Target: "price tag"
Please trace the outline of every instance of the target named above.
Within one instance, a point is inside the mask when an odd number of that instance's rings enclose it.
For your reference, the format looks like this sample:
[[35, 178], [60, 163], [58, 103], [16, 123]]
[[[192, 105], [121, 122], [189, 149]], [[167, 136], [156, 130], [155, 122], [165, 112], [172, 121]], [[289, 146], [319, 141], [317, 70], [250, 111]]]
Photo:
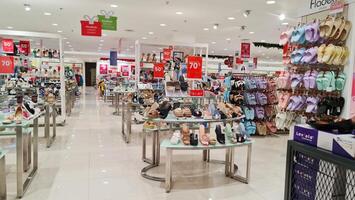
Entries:
[[164, 67], [165, 67], [164, 63], [155, 63], [153, 68], [154, 72], [153, 75], [155, 79], [165, 78], [164, 77]]
[[187, 78], [190, 79], [202, 79], [202, 57], [196, 56], [190, 56], [188, 57], [187, 66]]
[[10, 56], [0, 56], [0, 74], [10, 74], [14, 73], [14, 57]]
[[14, 53], [14, 44], [12, 39], [3, 39], [2, 42], [2, 48], [4, 53]]
[[189, 90], [189, 95], [192, 96], [204, 96], [204, 91], [202, 90]]

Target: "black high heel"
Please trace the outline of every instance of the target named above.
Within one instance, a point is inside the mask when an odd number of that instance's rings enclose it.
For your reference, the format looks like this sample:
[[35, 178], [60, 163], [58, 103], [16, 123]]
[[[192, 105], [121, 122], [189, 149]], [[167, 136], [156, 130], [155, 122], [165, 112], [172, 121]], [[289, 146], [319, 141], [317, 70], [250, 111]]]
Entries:
[[219, 125], [217, 125], [215, 129], [216, 134], [217, 138], [217, 141], [221, 144], [225, 144], [225, 136], [222, 132], [221, 126]]
[[198, 144], [198, 135], [194, 133], [191, 133], [190, 136], [190, 145], [195, 146], [199, 145]]

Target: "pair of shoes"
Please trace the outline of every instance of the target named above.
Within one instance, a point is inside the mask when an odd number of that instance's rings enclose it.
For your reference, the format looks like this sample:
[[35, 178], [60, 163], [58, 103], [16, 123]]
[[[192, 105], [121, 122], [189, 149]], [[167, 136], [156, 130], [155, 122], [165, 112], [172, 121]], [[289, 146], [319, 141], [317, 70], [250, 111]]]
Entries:
[[335, 40], [343, 42], [347, 39], [349, 34], [352, 27], [352, 26], [351, 22], [344, 19], [344, 17], [336, 18], [329, 16], [328, 16], [325, 21], [323, 21], [320, 25], [320, 37], [327, 40]]
[[350, 53], [348, 48], [347, 47], [337, 46], [330, 44], [327, 46], [325, 43], [318, 48], [318, 57], [317, 59], [319, 63], [322, 63], [330, 65], [344, 65], [347, 63]]

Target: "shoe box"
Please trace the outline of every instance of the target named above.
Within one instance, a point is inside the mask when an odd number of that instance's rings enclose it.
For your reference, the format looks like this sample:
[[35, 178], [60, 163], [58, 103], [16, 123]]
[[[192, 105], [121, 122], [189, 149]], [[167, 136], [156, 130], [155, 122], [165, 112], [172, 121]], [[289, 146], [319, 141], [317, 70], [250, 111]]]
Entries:
[[349, 158], [355, 159], [355, 140], [354, 135], [350, 134], [340, 134], [329, 132], [321, 131], [314, 128], [306, 124], [296, 125], [290, 129], [290, 139], [301, 143], [315, 147], [321, 148], [332, 152], [335, 154]]

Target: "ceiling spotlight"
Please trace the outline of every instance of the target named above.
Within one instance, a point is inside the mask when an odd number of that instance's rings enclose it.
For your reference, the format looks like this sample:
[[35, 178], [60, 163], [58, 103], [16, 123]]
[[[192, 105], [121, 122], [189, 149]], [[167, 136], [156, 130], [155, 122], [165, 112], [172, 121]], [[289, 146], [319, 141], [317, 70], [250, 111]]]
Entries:
[[30, 11], [31, 9], [31, 8], [30, 4], [24, 4], [25, 10], [26, 11]]
[[280, 20], [282, 21], [286, 19], [286, 18], [285, 14], [280, 14], [279, 17]]
[[65, 37], [64, 36], [63, 40], [69, 39]]
[[69, 40], [68, 42], [67, 40], [66, 44], [70, 44]]
[[261, 40], [261, 42], [265, 42], [265, 40]]
[[54, 26], [58, 26], [58, 24], [56, 23], [51, 24]]
[[13, 27], [11, 26], [6, 27], [9, 29], [13, 29]]
[[110, 7], [115, 8], [117, 8], [119, 6], [115, 4], [111, 4]]
[[155, 33], [153, 32], [148, 32], [149, 35], [153, 35]]
[[252, 31], [250, 32], [249, 33], [249, 34], [253, 34], [256, 33]]
[[143, 37], [140, 39], [146, 40], [147, 38], [148, 37]]
[[209, 28], [205, 28], [202, 30], [207, 31], [209, 30]]
[[232, 39], [230, 38], [225, 39], [228, 41], [229, 41]]
[[224, 51], [228, 51], [227, 47], [226, 49], [225, 47]]
[[289, 23], [287, 22], [283, 22], [282, 25], [289, 25]]
[[216, 53], [214, 52], [216, 51], [211, 51], [212, 54]]
[[61, 30], [56, 31], [59, 33], [60, 33], [64, 32]]
[[52, 14], [48, 12], [44, 12], [44, 15], [48, 16], [52, 15]]
[[214, 24], [213, 27], [213, 29], [216, 29], [214, 30], [218, 29], [219, 25], [220, 24]]
[[231, 20], [235, 20], [235, 17], [229, 17], [226, 19]]
[[161, 26], [162, 27], [168, 26], [167, 25], [163, 23], [159, 25]]
[[267, 0], [266, 3], [267, 4], [269, 5], [274, 4], [277, 2], [273, 0]]
[[182, 15], [184, 13], [179, 11], [175, 13], [178, 15]]
[[251, 11], [252, 10], [246, 10], [243, 12], [243, 16], [246, 18], [250, 15]]

